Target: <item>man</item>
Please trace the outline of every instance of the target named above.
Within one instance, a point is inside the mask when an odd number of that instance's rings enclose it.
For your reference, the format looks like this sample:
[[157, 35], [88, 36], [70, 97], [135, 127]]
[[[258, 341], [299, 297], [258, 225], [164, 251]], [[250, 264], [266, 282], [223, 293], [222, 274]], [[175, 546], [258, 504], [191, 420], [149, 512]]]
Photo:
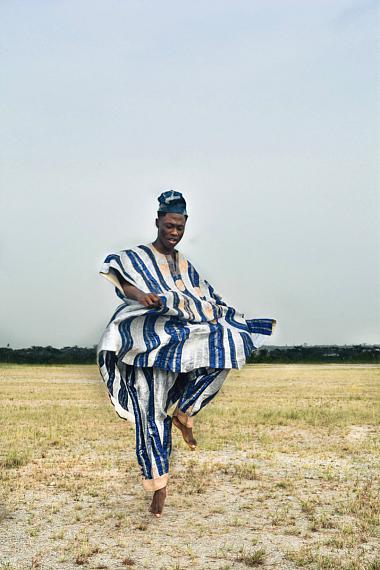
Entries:
[[[171, 448], [171, 431], [172, 423], [178, 428], [190, 449], [195, 449], [197, 444], [193, 434], [193, 417], [218, 393], [230, 369], [243, 366], [247, 358], [255, 348], [261, 335], [271, 335], [275, 321], [271, 319], [257, 319], [247, 320], [233, 308], [226, 305], [208, 282], [203, 279], [192, 265], [175, 247], [183, 237], [187, 221], [186, 203], [181, 193], [171, 190], [160, 194], [157, 222], [157, 239], [152, 243], [109, 255], [100, 272], [116, 286], [116, 292], [123, 302], [117, 309], [103, 335], [98, 348], [98, 362], [101, 374], [108, 388], [111, 401], [120, 416], [136, 424], [136, 454], [142, 471], [144, 488], [154, 493], [150, 510], [157, 517], [161, 516], [166, 496]], [[172, 405], [176, 405], [172, 418], [167, 412]]]

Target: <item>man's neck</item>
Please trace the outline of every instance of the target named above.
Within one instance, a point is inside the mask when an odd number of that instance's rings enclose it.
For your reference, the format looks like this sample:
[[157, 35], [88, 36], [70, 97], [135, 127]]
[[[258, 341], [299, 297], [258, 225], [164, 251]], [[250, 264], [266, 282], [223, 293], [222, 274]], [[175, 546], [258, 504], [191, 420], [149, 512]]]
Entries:
[[168, 248], [167, 248], [162, 244], [160, 240], [156, 239], [152, 244], [159, 252], [165, 255], [175, 257], [175, 251], [174, 247]]

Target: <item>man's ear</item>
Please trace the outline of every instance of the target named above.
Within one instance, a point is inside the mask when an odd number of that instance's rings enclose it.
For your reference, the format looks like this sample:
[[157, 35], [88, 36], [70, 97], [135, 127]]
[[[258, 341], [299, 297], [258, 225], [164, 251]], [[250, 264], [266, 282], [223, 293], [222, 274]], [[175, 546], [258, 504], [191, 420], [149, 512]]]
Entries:
[[155, 224], [158, 229], [159, 226], [159, 221], [157, 217], [155, 220]]

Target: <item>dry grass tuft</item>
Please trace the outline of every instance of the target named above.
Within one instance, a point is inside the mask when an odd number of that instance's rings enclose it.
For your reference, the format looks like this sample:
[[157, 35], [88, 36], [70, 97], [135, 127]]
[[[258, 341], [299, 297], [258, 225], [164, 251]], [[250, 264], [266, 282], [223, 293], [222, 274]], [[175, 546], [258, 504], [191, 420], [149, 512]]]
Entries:
[[264, 563], [266, 551], [262, 548], [261, 548], [248, 552], [242, 551], [236, 556], [235, 561], [243, 564], [248, 567], [253, 567], [262, 565]]

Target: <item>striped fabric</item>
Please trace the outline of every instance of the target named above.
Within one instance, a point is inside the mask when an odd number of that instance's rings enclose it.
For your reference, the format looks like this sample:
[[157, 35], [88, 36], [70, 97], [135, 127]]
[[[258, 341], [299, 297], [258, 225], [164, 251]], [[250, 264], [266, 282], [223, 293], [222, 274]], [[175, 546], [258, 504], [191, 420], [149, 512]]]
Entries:
[[[176, 263], [149, 244], [140, 246], [107, 256], [100, 273], [112, 282], [122, 303], [116, 310], [103, 335], [98, 346], [99, 364], [108, 378], [112, 375], [112, 366], [107, 370], [107, 354], [112, 353], [117, 357], [118, 363], [138, 367], [153, 367], [176, 372], [185, 372], [204, 367], [218, 369], [241, 368], [254, 349], [262, 343], [264, 336], [272, 334], [272, 319], [245, 319], [241, 313], [226, 305], [208, 282], [202, 278], [190, 262], [180, 253], [176, 252]], [[163, 305], [162, 309], [149, 309], [125, 297], [119, 279], [120, 274], [129, 283], [147, 293], [154, 293], [160, 297]]]
[[[143, 486], [148, 491], [154, 491], [166, 486], [168, 480], [169, 462], [172, 447], [171, 442], [172, 417], [167, 413], [170, 407], [177, 404], [173, 414], [185, 425], [191, 425], [192, 418], [217, 395], [230, 370], [199, 369], [185, 374], [180, 374], [157, 368], [147, 368], [124, 366], [119, 372], [115, 357], [111, 353], [107, 353], [110, 363], [113, 357], [113, 369], [116, 373], [117, 381], [122, 388], [119, 392], [123, 393], [123, 398], [117, 404], [122, 411], [128, 407], [130, 415], [135, 417], [136, 433], [136, 454], [143, 478]], [[112, 367], [104, 368], [104, 354], [101, 352], [102, 372], [105, 376]]]

